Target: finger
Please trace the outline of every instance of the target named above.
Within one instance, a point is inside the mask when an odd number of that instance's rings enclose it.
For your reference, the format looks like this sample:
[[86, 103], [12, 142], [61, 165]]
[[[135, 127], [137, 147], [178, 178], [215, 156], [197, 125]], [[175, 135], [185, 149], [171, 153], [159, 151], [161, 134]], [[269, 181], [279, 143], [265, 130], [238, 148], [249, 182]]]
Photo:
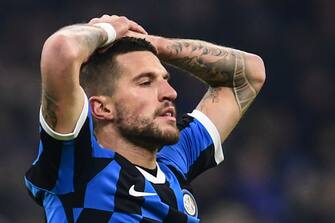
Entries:
[[142, 33], [148, 35], [148, 32], [140, 25], [138, 25], [139, 27], [142, 31]]
[[131, 31], [129, 31], [124, 35], [128, 37], [140, 38], [144, 39], [147, 35], [137, 32]]
[[131, 20], [129, 20], [129, 30], [130, 30], [144, 34], [148, 34], [143, 27], [138, 24], [135, 22]]
[[139, 32], [147, 35], [148, 34], [146, 30], [140, 25], [136, 23], [137, 27], [137, 31]]
[[112, 15], [111, 17], [110, 15], [110, 20], [113, 21], [117, 20], [119, 17], [120, 19], [120, 17], [116, 15]]
[[118, 19], [118, 20], [112, 23], [113, 27], [114, 26], [116, 33], [116, 39], [118, 39], [124, 36], [129, 29], [129, 24], [125, 22], [123, 22]]
[[129, 27], [129, 30], [131, 30], [145, 34], [147, 34], [147, 33], [144, 28], [134, 21], [127, 18], [128, 17], [122, 16], [120, 17], [119, 17], [121, 21], [127, 23]]
[[100, 20], [98, 18], [94, 18], [90, 20], [89, 23], [90, 24], [94, 24], [98, 22]]
[[100, 18], [105, 19], [106, 19], [106, 20], [111, 18], [112, 17], [106, 14], [105, 14]]
[[115, 21], [120, 17], [116, 15], [109, 16], [111, 15], [104, 14], [103, 16], [102, 14], [102, 16], [98, 18], [94, 18], [89, 21], [89, 24], [93, 24], [101, 22], [110, 22], [108, 23]]

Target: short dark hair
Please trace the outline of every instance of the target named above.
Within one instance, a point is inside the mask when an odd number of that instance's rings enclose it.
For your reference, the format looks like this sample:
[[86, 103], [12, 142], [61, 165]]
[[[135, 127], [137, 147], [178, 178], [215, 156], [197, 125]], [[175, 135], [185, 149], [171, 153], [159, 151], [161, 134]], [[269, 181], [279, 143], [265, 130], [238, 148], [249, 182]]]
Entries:
[[152, 53], [157, 56], [157, 52], [154, 46], [149, 42], [144, 39], [142, 39], [131, 37], [124, 37], [112, 43], [114, 44], [102, 53], [97, 51], [91, 55], [87, 62], [83, 64], [81, 68], [80, 79], [81, 85], [84, 89], [86, 93], [89, 97], [93, 95], [111, 95], [113, 92], [113, 85], [108, 85], [105, 83], [111, 83], [113, 84], [119, 75], [118, 69], [118, 65], [115, 60], [115, 56], [122, 54], [135, 51], [148, 51]]

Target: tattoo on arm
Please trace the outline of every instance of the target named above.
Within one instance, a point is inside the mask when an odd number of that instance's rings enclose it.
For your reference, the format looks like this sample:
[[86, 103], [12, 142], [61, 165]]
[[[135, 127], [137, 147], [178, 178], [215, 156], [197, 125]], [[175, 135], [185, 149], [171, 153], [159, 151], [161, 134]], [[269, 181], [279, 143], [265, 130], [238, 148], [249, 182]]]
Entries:
[[[208, 91], [206, 93], [202, 99], [201, 101], [203, 102], [208, 100], [212, 103], [218, 103], [219, 101], [219, 99], [218, 94], [221, 88], [222, 87], [214, 87], [216, 88], [209, 87]], [[204, 110], [207, 108], [204, 105], [204, 103], [200, 103], [199, 106], [200, 106], [199, 108], [200, 110]]]
[[[78, 58], [74, 59], [82, 64], [96, 49], [104, 43], [107, 39], [106, 33], [100, 28], [85, 24], [79, 24], [75, 25], [67, 26], [58, 31], [61, 35], [65, 36], [71, 46], [70, 45], [70, 50], [74, 49], [77, 52], [79, 52]], [[42, 95], [42, 114], [45, 120], [48, 124], [53, 130], [57, 125], [59, 120], [57, 118], [58, 104], [57, 97], [53, 97], [59, 93], [51, 94], [47, 90], [43, 90]], [[73, 79], [72, 76], [78, 75], [79, 78], [79, 72], [77, 73], [69, 73], [68, 75], [72, 82]], [[63, 91], [57, 88], [62, 86], [56, 85], [57, 91]], [[65, 48], [66, 50], [69, 48]]]
[[215, 102], [215, 95], [217, 95], [213, 89], [220, 87], [229, 87], [233, 89], [237, 103], [242, 114], [246, 111], [248, 107], [256, 96], [257, 93], [253, 87], [248, 81], [245, 63], [244, 52], [230, 48], [217, 46], [206, 42], [193, 40], [175, 40], [174, 43], [167, 47], [169, 53], [164, 59], [166, 62], [185, 70], [188, 71], [201, 80], [209, 84], [211, 87], [209, 91], [205, 97], [211, 97], [214, 104]]
[[84, 47], [88, 51], [88, 55], [91, 55], [97, 48], [101, 46], [107, 41], [107, 37], [102, 30], [98, 27], [96, 27], [84, 24], [76, 24], [78, 25], [73, 25], [65, 27], [61, 29], [63, 32], [67, 33], [72, 36], [78, 41], [77, 46]]
[[44, 93], [42, 99], [42, 114], [45, 120], [52, 129], [53, 129], [56, 127], [57, 123], [57, 119], [56, 112], [57, 104], [55, 99], [48, 95], [49, 94]]
[[255, 98], [257, 94], [256, 90], [253, 87], [248, 80], [246, 73], [245, 60], [242, 53], [240, 53], [236, 55], [235, 61], [235, 65], [233, 82], [233, 86], [234, 94], [240, 109], [241, 113], [244, 114], [252, 102]]
[[218, 96], [218, 92], [220, 89], [220, 87], [214, 88], [210, 87], [206, 93], [202, 100], [209, 100], [213, 103], [218, 103], [219, 101]]

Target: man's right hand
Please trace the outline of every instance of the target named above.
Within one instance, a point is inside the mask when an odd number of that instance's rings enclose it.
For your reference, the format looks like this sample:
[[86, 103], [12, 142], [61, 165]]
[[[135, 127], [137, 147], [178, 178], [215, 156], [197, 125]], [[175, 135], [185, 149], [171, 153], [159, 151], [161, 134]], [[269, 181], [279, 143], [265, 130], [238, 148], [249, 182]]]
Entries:
[[120, 16], [114, 15], [110, 16], [108, 15], [104, 15], [99, 18], [92, 18], [88, 24], [93, 25], [99, 23], [107, 23], [111, 24], [114, 28], [116, 32], [116, 39], [119, 39], [125, 36], [128, 32], [129, 31], [142, 34], [147, 35], [147, 33], [144, 28], [135, 22], [131, 20], [124, 16]]

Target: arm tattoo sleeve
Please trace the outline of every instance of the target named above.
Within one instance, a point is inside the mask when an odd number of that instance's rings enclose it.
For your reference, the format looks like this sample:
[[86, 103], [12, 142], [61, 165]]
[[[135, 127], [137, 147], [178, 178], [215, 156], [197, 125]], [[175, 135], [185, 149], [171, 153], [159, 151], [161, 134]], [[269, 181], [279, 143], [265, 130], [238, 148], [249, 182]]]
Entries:
[[56, 112], [57, 105], [56, 101], [46, 93], [43, 93], [42, 100], [42, 113], [45, 120], [52, 129], [54, 129], [55, 128], [57, 124], [57, 118], [55, 110]]
[[[81, 62], [87, 59], [89, 55], [90, 55], [100, 46], [105, 42], [107, 37], [102, 30], [97, 27], [92, 26], [84, 24], [76, 24], [78, 25], [73, 25], [62, 28], [59, 32], [66, 36], [67, 38], [71, 40], [72, 48], [76, 49], [80, 52], [78, 60], [83, 60], [79, 62]], [[58, 121], [57, 116], [57, 112], [59, 109], [56, 98], [52, 94], [48, 93], [47, 89], [43, 89], [42, 94], [42, 113], [45, 120], [51, 128], [55, 128]], [[74, 75], [80, 75], [79, 74], [69, 74], [69, 78]], [[44, 88], [44, 86], [41, 87]]]
[[257, 94], [256, 90], [255, 90], [249, 82], [246, 73], [245, 60], [243, 56], [243, 52], [236, 54], [235, 63], [235, 67], [233, 75], [233, 88], [235, 97], [239, 106], [241, 112], [242, 112], [243, 115], [251, 103], [255, 98]]
[[209, 84], [212, 88], [223, 87], [228, 87], [232, 88], [238, 105], [241, 112], [243, 114], [256, 96], [257, 92], [250, 83], [247, 78], [247, 70], [245, 62], [244, 52], [230, 48], [218, 46], [203, 41], [191, 40], [175, 40], [171, 45], [167, 46], [167, 53], [163, 59], [168, 63], [191, 73], [196, 77]]
[[103, 45], [107, 40], [107, 36], [104, 33], [100, 28], [89, 25], [83, 24], [76, 24], [78, 25], [73, 25], [62, 28], [61, 31], [68, 33], [68, 35], [73, 36], [73, 38], [77, 41], [76, 45], [83, 48], [83, 52], [87, 52], [89, 56], [90, 55], [99, 47]]

